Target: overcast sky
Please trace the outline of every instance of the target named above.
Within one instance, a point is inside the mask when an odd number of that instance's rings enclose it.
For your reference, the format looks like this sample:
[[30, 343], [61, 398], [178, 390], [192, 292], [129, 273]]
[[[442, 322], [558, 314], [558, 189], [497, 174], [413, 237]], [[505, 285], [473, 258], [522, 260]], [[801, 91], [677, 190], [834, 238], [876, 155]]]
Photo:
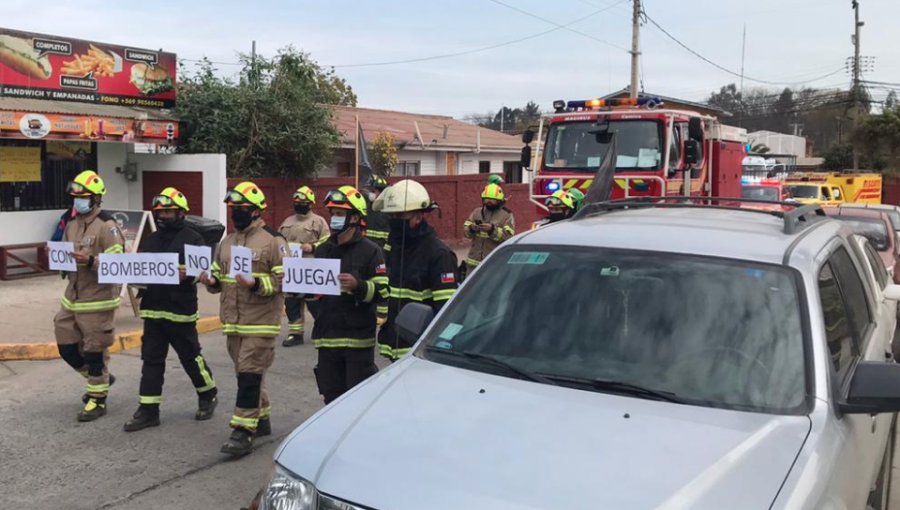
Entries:
[[[500, 105], [519, 106], [532, 99], [548, 110], [555, 98], [578, 99], [600, 96], [629, 84], [631, 30], [631, 0], [321, 0], [317, 1], [237, 0], [197, 0], [133, 2], [41, 0], [3, 0], [3, 27], [176, 52], [181, 59], [211, 58], [226, 76], [236, 72], [236, 53], [249, 51], [254, 39], [259, 52], [268, 55], [289, 44], [308, 52], [322, 65], [334, 65], [356, 90], [360, 106], [457, 116], [496, 110]], [[758, 86], [783, 88], [786, 84], [846, 88], [851, 77], [844, 69], [845, 59], [852, 54], [853, 13], [850, 0], [644, 0], [646, 14], [691, 49], [727, 69], [740, 72], [742, 28], [746, 25], [745, 87]], [[737, 78], [706, 63], [676, 44], [650, 23], [641, 29], [642, 78], [646, 92], [698, 100]], [[900, 47], [898, 33], [900, 4], [897, 0], [860, 0], [862, 54], [876, 57], [874, 69], [865, 73], [868, 80], [900, 84]], [[465, 55], [392, 65], [357, 66], [461, 53]], [[884, 88], [873, 91], [877, 100], [887, 94]], [[780, 83], [774, 86], [757, 83], [750, 78]]]

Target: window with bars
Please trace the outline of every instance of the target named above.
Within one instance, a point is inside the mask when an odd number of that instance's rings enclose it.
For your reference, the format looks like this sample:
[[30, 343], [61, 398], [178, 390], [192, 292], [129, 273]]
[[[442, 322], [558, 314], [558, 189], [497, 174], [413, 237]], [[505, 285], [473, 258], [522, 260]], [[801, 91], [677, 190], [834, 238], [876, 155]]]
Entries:
[[[0, 182], [0, 211], [27, 211], [65, 209], [71, 206], [71, 200], [66, 191], [69, 181], [80, 172], [86, 169], [96, 169], [96, 143], [82, 142], [67, 143], [24, 140], [4, 140], [0, 142], [0, 147], [39, 147], [41, 151], [41, 180], [22, 182]], [[61, 145], [74, 150], [57, 149]], [[48, 151], [48, 142], [55, 147]]]

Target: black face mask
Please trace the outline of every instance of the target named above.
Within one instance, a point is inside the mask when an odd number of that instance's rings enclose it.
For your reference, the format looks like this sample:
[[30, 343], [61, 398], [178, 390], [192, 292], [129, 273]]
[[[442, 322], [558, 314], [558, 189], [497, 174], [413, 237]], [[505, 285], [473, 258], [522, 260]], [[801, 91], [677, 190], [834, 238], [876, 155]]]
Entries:
[[566, 219], [569, 215], [565, 212], [556, 212], [554, 213], [550, 213], [548, 217], [548, 218], [550, 222], [554, 222]]
[[162, 230], [178, 230], [182, 228], [184, 224], [184, 218], [182, 217], [168, 218], [156, 217], [155, 220], [158, 227]]
[[295, 213], [302, 215], [308, 214], [311, 208], [310, 204], [294, 204], [294, 209]]
[[231, 217], [236, 229], [243, 230], [251, 224], [253, 220], [252, 213], [252, 209], [244, 207], [233, 207]]
[[487, 210], [491, 211], [495, 211], [501, 208], [501, 204], [485, 204], [484, 206]]
[[389, 225], [390, 231], [396, 233], [396, 235], [401, 235], [405, 230], [409, 230], [408, 220], [399, 218], [390, 218], [389, 221]]

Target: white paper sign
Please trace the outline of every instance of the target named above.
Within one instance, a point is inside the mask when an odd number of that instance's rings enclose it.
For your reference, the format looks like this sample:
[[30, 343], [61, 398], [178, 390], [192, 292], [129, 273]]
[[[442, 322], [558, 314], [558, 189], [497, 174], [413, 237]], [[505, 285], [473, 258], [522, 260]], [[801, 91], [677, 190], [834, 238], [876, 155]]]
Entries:
[[186, 276], [197, 276], [202, 272], [209, 272], [211, 265], [212, 254], [211, 253], [211, 247], [207, 246], [184, 245], [184, 255], [186, 271]]
[[77, 271], [76, 263], [72, 254], [75, 251], [73, 242], [61, 242], [47, 241], [48, 251], [49, 269], [55, 271], [62, 271], [73, 272]]
[[122, 254], [99, 254], [98, 282], [102, 284], [179, 284], [178, 253], [124, 253]]
[[299, 258], [303, 256], [303, 251], [301, 243], [289, 243], [290, 251], [292, 257], [297, 257]]
[[241, 246], [231, 246], [231, 257], [228, 276], [235, 279], [239, 274], [248, 275], [248, 276], [252, 274], [252, 252], [249, 248]]
[[338, 278], [340, 271], [340, 259], [327, 259], [297, 258], [291, 257], [283, 259], [284, 274], [283, 291], [287, 293], [335, 295], [340, 295], [340, 284]]

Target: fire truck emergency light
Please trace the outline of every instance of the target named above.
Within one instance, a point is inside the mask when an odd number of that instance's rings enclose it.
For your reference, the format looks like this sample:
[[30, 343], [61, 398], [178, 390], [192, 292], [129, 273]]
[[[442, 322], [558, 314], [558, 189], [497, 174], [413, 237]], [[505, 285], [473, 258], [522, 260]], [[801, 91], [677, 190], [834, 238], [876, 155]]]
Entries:
[[627, 106], [645, 106], [649, 108], [654, 108], [662, 104], [661, 98], [657, 97], [640, 97], [633, 99], [629, 98], [613, 99], [598, 99], [578, 100], [568, 101], [567, 108], [569, 110], [589, 109], [606, 107]]
[[548, 193], [548, 194], [552, 194], [560, 189], [560, 184], [559, 182], [554, 180], [555, 181], [549, 181], [546, 185], [546, 189]]

